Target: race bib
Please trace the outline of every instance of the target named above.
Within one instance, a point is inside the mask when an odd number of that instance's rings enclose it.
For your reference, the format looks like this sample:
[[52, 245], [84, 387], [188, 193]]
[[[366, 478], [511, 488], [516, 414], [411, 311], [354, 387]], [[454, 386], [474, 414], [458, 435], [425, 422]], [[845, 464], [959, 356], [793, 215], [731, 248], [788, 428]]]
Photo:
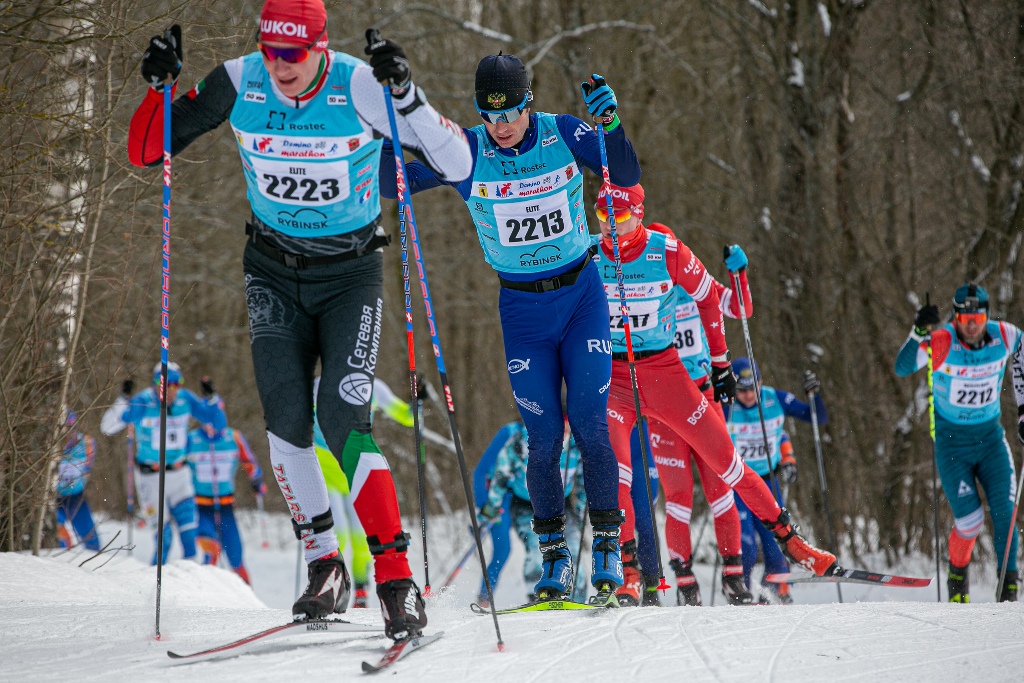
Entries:
[[691, 318], [677, 322], [673, 344], [681, 357], [690, 357], [704, 352], [704, 345], [702, 331], [702, 324], [700, 318]]
[[527, 201], [509, 202], [497, 202], [493, 204], [493, 210], [497, 225], [501, 245], [508, 247], [524, 246], [543, 243], [558, 238], [572, 227], [566, 191]]
[[219, 458], [208, 453], [199, 455], [196, 462], [195, 473], [196, 480], [202, 483], [218, 484], [227, 482], [233, 478], [231, 458]]
[[[628, 302], [627, 306], [629, 313], [629, 321], [632, 331], [642, 331], [658, 327], [659, 321], [658, 315], [661, 303], [655, 299], [649, 300]], [[609, 301], [609, 325], [612, 330], [624, 330], [625, 320], [621, 314], [621, 308], [618, 302]]]
[[[180, 450], [184, 448], [187, 441], [188, 421], [188, 417], [183, 418], [167, 416], [166, 447], [167, 450]], [[151, 429], [151, 446], [153, 450], [159, 451], [160, 447], [160, 435], [159, 420]]]
[[302, 164], [295, 162], [271, 160], [251, 155], [250, 160], [260, 193], [271, 200], [285, 204], [309, 206], [324, 206], [339, 202], [347, 198], [350, 194], [348, 162], [344, 160]]
[[949, 401], [952, 405], [961, 408], [980, 408], [988, 405], [998, 400], [1001, 376], [996, 375], [990, 377], [966, 380], [962, 379], [952, 379], [950, 387]]
[[[737, 451], [744, 461], [749, 461], [762, 460], [766, 459], [765, 446], [764, 439], [759, 435], [755, 436], [749, 436], [737, 437], [735, 443]], [[774, 453], [775, 447], [769, 438], [769, 446]]]

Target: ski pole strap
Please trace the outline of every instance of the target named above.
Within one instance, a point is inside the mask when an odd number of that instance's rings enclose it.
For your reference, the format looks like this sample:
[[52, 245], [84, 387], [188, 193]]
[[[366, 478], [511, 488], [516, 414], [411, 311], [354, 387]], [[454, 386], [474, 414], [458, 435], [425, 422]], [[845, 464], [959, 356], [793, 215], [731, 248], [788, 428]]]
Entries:
[[313, 517], [310, 522], [301, 524], [297, 523], [293, 518], [292, 525], [295, 536], [297, 540], [302, 540], [302, 531], [310, 530], [313, 534], [325, 532], [333, 528], [334, 524], [331, 511], [329, 509], [324, 513]]
[[246, 223], [245, 231], [254, 247], [262, 254], [292, 269], [303, 269], [314, 266], [327, 265], [346, 261], [361, 257], [377, 249], [388, 246], [392, 239], [390, 234], [375, 235], [364, 245], [355, 249], [341, 253], [327, 256], [305, 256], [283, 251], [273, 246], [257, 232], [251, 223]]
[[381, 544], [378, 536], [367, 536], [367, 541], [371, 555], [382, 555], [388, 550], [393, 550], [397, 553], [405, 552], [408, 547], [408, 542], [411, 538], [410, 534], [403, 531], [396, 535], [392, 543]]

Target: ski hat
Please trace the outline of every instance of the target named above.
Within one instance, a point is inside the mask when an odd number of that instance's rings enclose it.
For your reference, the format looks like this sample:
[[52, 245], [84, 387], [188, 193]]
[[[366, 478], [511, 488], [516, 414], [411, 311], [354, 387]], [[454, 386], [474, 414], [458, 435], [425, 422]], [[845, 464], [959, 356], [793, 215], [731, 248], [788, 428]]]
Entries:
[[760, 382], [761, 378], [759, 369], [756, 363], [752, 363], [747, 357], [741, 357], [732, 361], [732, 368], [737, 377], [737, 389], [753, 389], [755, 386], [755, 379]]
[[260, 16], [259, 37], [261, 41], [276, 42], [323, 51], [327, 49], [328, 43], [326, 10], [322, 0], [265, 0]]
[[77, 413], [74, 411], [69, 411], [67, 415], [66, 422], [67, 426], [72, 426], [76, 424], [77, 420]]
[[[168, 362], [168, 384], [175, 384], [180, 385], [182, 382], [182, 373], [179, 365], [174, 362]], [[161, 375], [161, 363], [158, 362], [154, 367], [153, 372], [153, 385], [160, 385]]]
[[984, 311], [988, 311], [989, 307], [989, 297], [987, 291], [982, 287], [972, 282], [969, 282], [962, 285], [956, 290], [953, 301], [954, 311], [960, 313], [970, 313]]
[[613, 208], [628, 209], [639, 218], [643, 218], [644, 212], [643, 204], [645, 197], [643, 187], [639, 184], [627, 188], [611, 184], [602, 184], [597, 197], [597, 206], [602, 207], [606, 205], [606, 199], [609, 189], [612, 197]]
[[513, 55], [490, 55], [480, 60], [475, 77], [475, 103], [478, 111], [496, 113], [518, 108], [533, 101], [533, 94], [530, 88], [530, 79], [526, 67], [519, 58]]

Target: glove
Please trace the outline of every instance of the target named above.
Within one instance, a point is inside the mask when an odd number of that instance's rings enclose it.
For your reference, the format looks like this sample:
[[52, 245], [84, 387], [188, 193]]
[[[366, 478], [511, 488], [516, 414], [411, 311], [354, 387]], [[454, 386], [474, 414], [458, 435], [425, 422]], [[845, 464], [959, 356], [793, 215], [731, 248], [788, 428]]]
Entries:
[[606, 83], [605, 79], [597, 74], [593, 74], [589, 82], [581, 82], [581, 89], [585, 103], [590, 114], [595, 117], [601, 117], [605, 123], [610, 123], [614, 120], [615, 112], [617, 108], [617, 100], [613, 91]]
[[782, 483], [789, 485], [795, 484], [797, 480], [797, 467], [795, 462], [783, 462], [778, 471], [778, 477]]
[[477, 516], [478, 525], [483, 526], [496, 519], [499, 517], [502, 511], [500, 508], [496, 508], [489, 503], [485, 503], [481, 508]]
[[426, 380], [422, 373], [418, 373], [417, 378], [417, 400], [420, 402], [426, 402], [430, 396], [429, 388]]
[[163, 35], [151, 38], [149, 46], [143, 56], [141, 64], [141, 72], [144, 79], [153, 87], [158, 90], [162, 90], [165, 80], [170, 76], [172, 84], [177, 80], [182, 64], [182, 35], [180, 26], [176, 24], [164, 31]]
[[810, 370], [805, 370], [803, 384], [804, 391], [809, 395], [812, 393], [820, 393], [821, 385], [820, 381], [816, 376], [814, 372]]
[[201, 379], [201, 387], [202, 395], [206, 398], [212, 397], [215, 393], [215, 389], [212, 380], [208, 375], [204, 375]]
[[392, 41], [381, 39], [379, 32], [375, 29], [367, 29], [366, 35], [368, 44], [364, 49], [364, 53], [370, 57], [369, 63], [373, 71], [374, 78], [379, 82], [388, 82], [392, 90], [393, 95], [403, 94], [409, 87], [411, 80], [411, 69], [404, 50], [397, 44]]
[[748, 260], [746, 254], [739, 245], [725, 246], [724, 257], [724, 261], [726, 266], [730, 273], [736, 273], [744, 271], [748, 264]]
[[727, 363], [721, 366], [712, 365], [711, 379], [714, 389], [714, 401], [729, 405], [735, 398], [736, 388], [736, 380], [730, 364]]
[[263, 478], [257, 478], [250, 481], [250, 485], [255, 496], [262, 496], [266, 494], [266, 486], [262, 479]]
[[919, 308], [916, 314], [914, 324], [915, 330], [921, 337], [929, 333], [930, 327], [938, 325], [941, 321], [939, 311], [937, 306], [932, 304], [927, 304]]
[[133, 393], [134, 386], [134, 382], [132, 378], [127, 378], [122, 383], [121, 393], [126, 397], [130, 397]]

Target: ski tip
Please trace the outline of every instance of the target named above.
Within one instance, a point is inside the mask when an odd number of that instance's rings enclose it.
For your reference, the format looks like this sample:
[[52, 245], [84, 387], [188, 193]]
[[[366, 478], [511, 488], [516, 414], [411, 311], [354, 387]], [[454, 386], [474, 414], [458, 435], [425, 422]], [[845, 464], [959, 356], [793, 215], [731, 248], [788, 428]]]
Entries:
[[364, 660], [361, 665], [363, 673], [372, 673], [378, 670], [374, 666]]
[[167, 654], [169, 658], [174, 659], [183, 659], [186, 657], [183, 655], [179, 654], [172, 651], [167, 651]]

